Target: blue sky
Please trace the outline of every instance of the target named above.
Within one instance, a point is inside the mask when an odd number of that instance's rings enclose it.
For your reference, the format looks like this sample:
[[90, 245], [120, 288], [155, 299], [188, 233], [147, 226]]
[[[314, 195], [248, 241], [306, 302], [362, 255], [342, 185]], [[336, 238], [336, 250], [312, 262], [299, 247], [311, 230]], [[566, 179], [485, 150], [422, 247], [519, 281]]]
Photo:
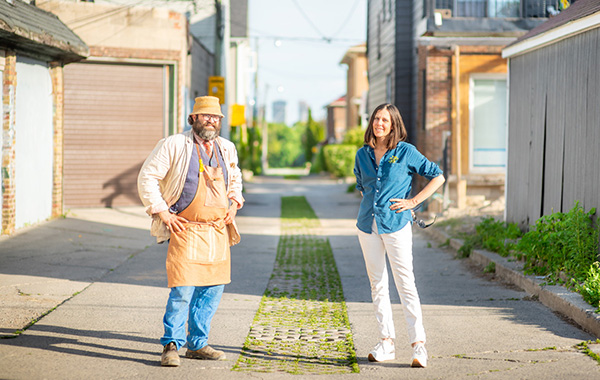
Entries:
[[300, 100], [306, 101], [311, 108], [315, 118], [324, 118], [326, 105], [346, 93], [346, 66], [339, 63], [347, 49], [366, 40], [366, 0], [249, 0], [249, 15], [248, 26], [253, 45], [258, 41], [258, 101], [260, 105], [267, 103], [267, 120], [271, 119], [271, 103], [276, 100], [287, 100], [287, 123], [292, 124], [298, 120], [298, 104]]

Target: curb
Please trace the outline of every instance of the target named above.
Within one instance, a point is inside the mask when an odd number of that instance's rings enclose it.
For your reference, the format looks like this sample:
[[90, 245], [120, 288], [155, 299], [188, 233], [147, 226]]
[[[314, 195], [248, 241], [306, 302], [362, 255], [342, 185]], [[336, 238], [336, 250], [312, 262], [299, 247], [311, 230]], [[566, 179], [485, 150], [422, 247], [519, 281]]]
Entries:
[[[533, 296], [537, 296], [540, 302], [547, 307], [571, 319], [582, 328], [600, 338], [600, 316], [591, 305], [584, 301], [581, 295], [571, 291], [560, 285], [544, 285], [544, 280], [530, 275], [523, 275], [523, 265], [492, 252], [473, 249], [468, 259], [478, 266], [484, 267], [491, 263], [495, 263], [495, 274], [503, 280], [517, 286]], [[463, 244], [463, 240], [450, 238], [447, 234], [434, 228], [430, 228], [424, 232], [437, 241], [444, 242], [448, 241], [451, 248], [458, 250]]]

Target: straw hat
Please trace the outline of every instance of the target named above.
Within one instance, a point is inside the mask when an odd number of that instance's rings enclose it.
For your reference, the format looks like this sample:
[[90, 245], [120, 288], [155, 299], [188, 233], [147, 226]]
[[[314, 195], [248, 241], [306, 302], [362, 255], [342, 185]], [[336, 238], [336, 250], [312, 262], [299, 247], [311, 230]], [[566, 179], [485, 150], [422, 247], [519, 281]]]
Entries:
[[221, 112], [221, 108], [219, 103], [219, 99], [217, 97], [209, 96], [203, 96], [195, 98], [195, 103], [191, 115], [198, 114], [202, 114], [217, 115], [221, 117], [225, 117]]

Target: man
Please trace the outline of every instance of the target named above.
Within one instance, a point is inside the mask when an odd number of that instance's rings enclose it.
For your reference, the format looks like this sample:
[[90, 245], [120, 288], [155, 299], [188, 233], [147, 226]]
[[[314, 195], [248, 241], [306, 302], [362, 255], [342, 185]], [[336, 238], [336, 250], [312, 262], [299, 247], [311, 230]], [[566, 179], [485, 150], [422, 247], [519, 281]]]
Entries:
[[[151, 234], [161, 243], [165, 241], [169, 243], [166, 262], [168, 285], [171, 289], [164, 317], [164, 334], [160, 341], [164, 347], [161, 357], [161, 366], [180, 366], [178, 350], [187, 343], [186, 358], [225, 360], [224, 352], [212, 348], [207, 344], [211, 321], [220, 302], [225, 284], [230, 282], [230, 246], [240, 240], [234, 220], [237, 210], [243, 206], [241, 171], [238, 166], [237, 152], [233, 143], [219, 136], [223, 116], [217, 97], [205, 96], [196, 98], [194, 108], [188, 119], [193, 128], [189, 131], [161, 139], [144, 163], [138, 177], [138, 191], [148, 214], [152, 216]], [[185, 329], [186, 321], [188, 325], [187, 336]]]

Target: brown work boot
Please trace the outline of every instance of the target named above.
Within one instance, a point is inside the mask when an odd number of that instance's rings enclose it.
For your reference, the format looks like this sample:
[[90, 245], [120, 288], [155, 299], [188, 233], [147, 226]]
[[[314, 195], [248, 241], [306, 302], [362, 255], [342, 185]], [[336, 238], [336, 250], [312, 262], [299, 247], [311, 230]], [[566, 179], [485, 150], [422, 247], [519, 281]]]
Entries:
[[185, 356], [188, 358], [198, 359], [215, 360], [225, 360], [225, 353], [222, 351], [214, 349], [208, 345], [198, 350], [193, 350], [187, 349]]
[[177, 348], [175, 342], [171, 342], [165, 345], [161, 356], [161, 366], [180, 366], [180, 360]]

